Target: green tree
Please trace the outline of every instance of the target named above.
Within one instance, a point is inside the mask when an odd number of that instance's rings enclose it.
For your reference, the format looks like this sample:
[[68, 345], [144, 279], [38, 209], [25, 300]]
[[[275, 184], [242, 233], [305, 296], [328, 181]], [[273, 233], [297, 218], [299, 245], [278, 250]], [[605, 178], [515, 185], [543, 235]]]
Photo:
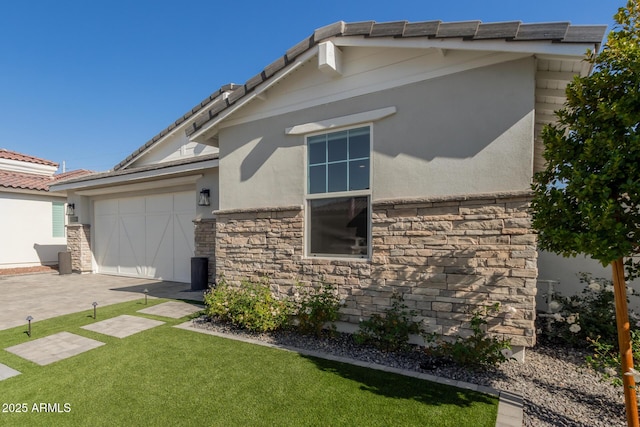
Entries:
[[[623, 372], [627, 372], [633, 367], [625, 293], [624, 260], [626, 261], [628, 275], [638, 277], [639, 262], [631, 257], [640, 253], [640, 0], [631, 0], [614, 15], [616, 24], [600, 53], [589, 52], [587, 56], [593, 67], [593, 72], [587, 77], [577, 77], [566, 88], [567, 101], [562, 109], [556, 113], [558, 120], [557, 124], [546, 126], [542, 134], [545, 149], [546, 169], [534, 175], [533, 226], [538, 232], [539, 248], [569, 256], [585, 253], [605, 265], [612, 265], [616, 303], [616, 317]], [[638, 416], [633, 376], [625, 375], [625, 396], [628, 424], [638, 426]]]

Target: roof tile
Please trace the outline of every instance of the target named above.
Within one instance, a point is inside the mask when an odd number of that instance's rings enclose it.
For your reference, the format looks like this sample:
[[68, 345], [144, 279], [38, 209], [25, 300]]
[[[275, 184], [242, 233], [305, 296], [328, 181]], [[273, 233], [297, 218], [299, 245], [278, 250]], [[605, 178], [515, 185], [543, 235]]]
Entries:
[[515, 39], [520, 41], [525, 40], [562, 40], [566, 34], [570, 24], [567, 22], [561, 22], [559, 23], [550, 23], [528, 24], [521, 24], [519, 28], [517, 36]]
[[373, 26], [376, 21], [363, 21], [365, 22], [346, 23], [342, 36], [350, 36], [365, 35], [369, 35]]
[[588, 25], [578, 26], [571, 25], [567, 30], [565, 37], [562, 42], [572, 43], [579, 42], [591, 42], [598, 39], [601, 40], [604, 38], [606, 30], [603, 26], [592, 25]]
[[476, 33], [474, 39], [512, 39], [516, 37], [519, 28], [521, 24], [519, 21], [513, 21], [511, 22], [480, 24]]
[[458, 22], [440, 23], [436, 37], [441, 38], [470, 38], [474, 37], [477, 31], [480, 21], [466, 21], [462, 22]]
[[408, 23], [406, 24], [403, 36], [406, 37], [434, 37], [437, 33], [441, 21], [427, 21], [423, 22]]
[[370, 33], [370, 37], [393, 37], [402, 36], [404, 32], [407, 21], [398, 21], [396, 22], [375, 23], [372, 28]]
[[294, 59], [314, 45], [313, 35], [303, 40], [291, 48], [287, 50], [286, 54], [287, 62], [289, 63], [293, 61]]
[[340, 35], [344, 32], [345, 26], [345, 21], [338, 21], [338, 22], [319, 28], [314, 31], [314, 41], [318, 42], [327, 38]]

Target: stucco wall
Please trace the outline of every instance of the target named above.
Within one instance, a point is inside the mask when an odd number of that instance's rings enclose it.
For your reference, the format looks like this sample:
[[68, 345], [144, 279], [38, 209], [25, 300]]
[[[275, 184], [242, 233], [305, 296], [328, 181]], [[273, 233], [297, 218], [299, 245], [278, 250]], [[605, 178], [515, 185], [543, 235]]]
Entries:
[[265, 119], [220, 129], [220, 209], [234, 209], [298, 205], [304, 202], [305, 180], [304, 135], [285, 135], [285, 128], [297, 125], [393, 106], [397, 107], [397, 113], [374, 123], [372, 130], [373, 151], [373, 200], [403, 197], [413, 197], [525, 190], [529, 188], [532, 172], [533, 153], [534, 61], [529, 58], [472, 70]]
[[66, 198], [57, 198], [46, 195], [40, 196], [15, 193], [1, 193], [0, 198], [0, 236], [2, 236], [2, 244], [0, 244], [0, 268], [4, 268], [48, 264], [57, 264], [58, 252], [66, 250], [66, 237], [56, 238], [52, 237], [52, 201], [66, 202]]

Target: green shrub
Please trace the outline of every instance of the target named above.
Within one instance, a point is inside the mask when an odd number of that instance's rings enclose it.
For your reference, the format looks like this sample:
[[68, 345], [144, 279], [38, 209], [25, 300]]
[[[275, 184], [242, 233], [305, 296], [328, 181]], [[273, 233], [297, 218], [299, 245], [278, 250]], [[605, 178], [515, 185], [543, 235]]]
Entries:
[[321, 335], [323, 328], [326, 323], [331, 323], [329, 327], [332, 332], [336, 330], [335, 323], [339, 318], [339, 311], [341, 304], [337, 291], [331, 284], [321, 284], [319, 288], [315, 288], [303, 291], [298, 303], [296, 316], [298, 320], [297, 328], [301, 333], [308, 334]]
[[[550, 305], [551, 314], [541, 316], [543, 327], [540, 332], [543, 338], [547, 339], [553, 343], [582, 348], [588, 347], [595, 340], [617, 347], [617, 334], [613, 286], [611, 281], [603, 278], [592, 278], [592, 274], [580, 273], [580, 282], [586, 285], [581, 294], [565, 297], [558, 293], [553, 293]], [[630, 287], [627, 296], [636, 295]], [[630, 318], [637, 318], [637, 314], [630, 312]]]
[[[586, 361], [588, 366], [602, 373], [605, 379], [618, 386], [623, 384], [621, 373], [621, 364], [618, 344], [614, 345], [606, 340], [601, 340], [601, 336], [594, 339], [588, 338], [590, 348], [593, 352], [593, 355], [587, 356]], [[640, 331], [633, 329], [630, 331], [631, 337], [631, 342], [634, 362], [640, 360]]]
[[231, 287], [223, 280], [205, 296], [204, 300], [207, 307], [207, 314], [212, 317], [229, 322], [252, 331], [266, 331], [275, 330], [286, 326], [292, 313], [291, 303], [285, 299], [277, 299], [272, 293], [266, 280], [259, 283], [254, 283], [247, 281], [243, 281], [240, 287]]
[[488, 336], [486, 332], [487, 317], [492, 314], [500, 312], [500, 304], [478, 308], [473, 312], [470, 322], [472, 333], [468, 338], [458, 337], [452, 343], [435, 334], [425, 337], [425, 341], [429, 344], [424, 348], [427, 355], [451, 360], [456, 364], [474, 369], [490, 367], [507, 361], [511, 355], [510, 339]]
[[408, 346], [409, 335], [422, 333], [418, 323], [412, 321], [411, 317], [415, 316], [417, 312], [408, 310], [408, 309], [401, 294], [394, 293], [392, 297], [392, 307], [384, 311], [384, 315], [375, 314], [370, 317], [370, 319], [361, 321], [359, 325], [360, 329], [354, 336], [355, 341], [360, 344], [368, 343], [373, 345], [384, 351], [398, 351], [406, 349]]

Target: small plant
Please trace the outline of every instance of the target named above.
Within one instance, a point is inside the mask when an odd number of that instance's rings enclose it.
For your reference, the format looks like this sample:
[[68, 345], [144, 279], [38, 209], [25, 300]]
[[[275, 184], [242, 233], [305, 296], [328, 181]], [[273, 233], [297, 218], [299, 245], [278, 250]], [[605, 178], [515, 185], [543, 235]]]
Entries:
[[206, 311], [208, 315], [250, 330], [262, 332], [279, 329], [286, 326], [292, 312], [291, 303], [287, 299], [279, 300], [271, 292], [267, 281], [263, 280], [259, 283], [254, 283], [247, 281], [243, 281], [240, 287], [233, 287], [222, 281], [205, 296], [204, 300], [207, 307]]
[[411, 320], [411, 317], [415, 316], [417, 312], [408, 310], [408, 309], [401, 294], [394, 293], [392, 297], [392, 307], [384, 311], [384, 315], [374, 314], [370, 319], [361, 321], [359, 325], [361, 329], [353, 336], [357, 343], [361, 344], [370, 343], [384, 351], [396, 351], [405, 350], [408, 346], [409, 334], [418, 334], [422, 332], [418, 323]]
[[456, 364], [476, 369], [494, 366], [508, 360], [511, 355], [511, 347], [509, 339], [488, 336], [486, 332], [487, 316], [499, 312], [501, 306], [497, 303], [491, 306], [481, 307], [473, 312], [470, 322], [472, 333], [468, 338], [457, 337], [453, 342], [446, 341], [434, 333], [424, 338], [429, 345], [424, 349], [428, 356], [451, 360]]
[[336, 327], [334, 323], [339, 319], [339, 311], [341, 304], [336, 288], [329, 284], [323, 284], [318, 288], [304, 291], [300, 297], [297, 308], [298, 330], [305, 334], [312, 334], [318, 336], [322, 334], [323, 327], [330, 322], [329, 328], [331, 332], [335, 332]]
[[[590, 346], [597, 340], [602, 343], [618, 347], [613, 286], [611, 281], [603, 278], [593, 278], [591, 274], [585, 273], [579, 273], [580, 280], [585, 286], [581, 294], [565, 297], [558, 293], [552, 294], [552, 300], [549, 306], [551, 313], [543, 318], [542, 336], [555, 344], [562, 344], [582, 348]], [[627, 296], [634, 296], [636, 292], [628, 288]], [[633, 320], [638, 318], [637, 313], [631, 312], [630, 316]]]

